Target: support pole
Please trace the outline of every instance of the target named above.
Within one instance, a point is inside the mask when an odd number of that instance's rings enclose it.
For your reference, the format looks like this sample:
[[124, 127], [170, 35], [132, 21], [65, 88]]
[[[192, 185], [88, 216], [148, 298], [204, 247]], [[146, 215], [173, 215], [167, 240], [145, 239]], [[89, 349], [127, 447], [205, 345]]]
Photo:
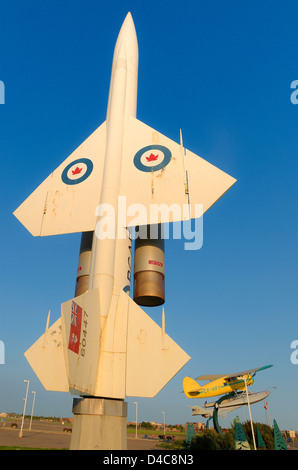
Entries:
[[88, 398], [74, 398], [73, 403], [73, 428], [70, 446], [70, 450], [127, 450], [127, 403], [122, 400], [118, 400], [92, 397]]
[[247, 399], [248, 406], [250, 419], [252, 435], [253, 440], [254, 450], [256, 450], [256, 445], [254, 431], [252, 418], [251, 413], [250, 405], [249, 400], [248, 390], [246, 378], [244, 375], [243, 379], [244, 379], [246, 391]]
[[218, 419], [218, 414], [219, 406], [223, 401], [228, 399], [234, 396], [234, 392], [231, 392], [227, 394], [222, 396], [215, 404], [212, 419], [213, 417], [213, 421], [214, 429], [220, 434], [222, 434], [222, 431], [219, 424]]

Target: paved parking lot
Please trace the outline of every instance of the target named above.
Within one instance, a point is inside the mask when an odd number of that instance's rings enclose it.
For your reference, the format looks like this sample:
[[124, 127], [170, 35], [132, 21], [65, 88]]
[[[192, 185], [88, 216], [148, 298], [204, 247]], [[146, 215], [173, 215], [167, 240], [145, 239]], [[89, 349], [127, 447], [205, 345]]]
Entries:
[[[31, 432], [28, 429], [30, 424], [25, 422], [23, 430], [23, 436], [19, 438], [20, 424], [17, 429], [8, 426], [4, 427], [0, 427], [0, 446], [7, 446], [46, 449], [69, 449], [71, 437], [71, 434], [62, 431], [69, 426], [52, 423], [33, 423]], [[157, 448], [156, 446], [159, 442], [158, 440], [154, 440], [141, 438], [136, 439], [128, 434], [127, 445], [128, 450], [152, 450]]]

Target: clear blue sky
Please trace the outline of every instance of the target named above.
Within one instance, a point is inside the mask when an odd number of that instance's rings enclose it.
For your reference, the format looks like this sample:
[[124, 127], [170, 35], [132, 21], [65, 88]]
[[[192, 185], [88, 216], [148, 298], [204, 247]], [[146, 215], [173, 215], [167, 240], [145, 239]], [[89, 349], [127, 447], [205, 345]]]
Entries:
[[[24, 378], [30, 380], [28, 412], [32, 403], [32, 390], [37, 391], [35, 414], [71, 416], [72, 398], [66, 394], [45, 392], [22, 354], [44, 331], [47, 313], [51, 309], [53, 322], [60, 316], [60, 303], [73, 297], [80, 238], [79, 234], [34, 239], [11, 213], [105, 118], [113, 50], [120, 27], [128, 11], [132, 13], [136, 28], [139, 46], [138, 118], [178, 142], [181, 127], [185, 146], [237, 179], [237, 183], [204, 217], [204, 243], [199, 251], [184, 252], [182, 241], [169, 241], [166, 246], [166, 332], [191, 355], [190, 363], [153, 399], [129, 398], [128, 420], [134, 420], [137, 400], [140, 420], [162, 421], [165, 410], [167, 423], [185, 422], [193, 419], [187, 406], [199, 402], [187, 399], [181, 391], [184, 376], [238, 371], [270, 364], [274, 367], [258, 374], [251, 390], [258, 391], [273, 387], [269, 402], [270, 414], [282, 428], [298, 428], [297, 388], [298, 384], [298, 366], [291, 363], [291, 342], [298, 339], [297, 270], [297, 242], [298, 106], [291, 103], [291, 82], [298, 79], [297, 52], [297, 22], [298, 6], [296, 1], [224, 1], [102, 0], [41, 1], [2, 0], [0, 20], [0, 79], [5, 83], [5, 104], [0, 106], [1, 206], [1, 294], [0, 339], [5, 343], [5, 364], [0, 366], [0, 411], [22, 411], [25, 392]], [[254, 419], [265, 422], [265, 412], [262, 403], [252, 408]], [[152, 317], [160, 324], [161, 309], [153, 309]], [[221, 425], [228, 425], [237, 413], [231, 413]]]

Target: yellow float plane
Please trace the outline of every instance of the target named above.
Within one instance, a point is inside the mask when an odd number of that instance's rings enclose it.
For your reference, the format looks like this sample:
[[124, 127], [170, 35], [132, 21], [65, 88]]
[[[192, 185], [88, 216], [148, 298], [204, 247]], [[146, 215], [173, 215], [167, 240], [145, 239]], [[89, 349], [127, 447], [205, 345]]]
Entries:
[[[195, 380], [189, 377], [185, 377], [183, 381], [183, 388], [185, 395], [189, 398], [204, 398], [222, 395], [228, 393], [238, 390], [245, 390], [246, 386], [252, 385], [254, 381], [253, 377], [255, 376], [258, 371], [272, 367], [272, 365], [268, 365], [260, 368], [251, 369], [249, 370], [231, 374], [205, 375], [196, 378]], [[206, 385], [200, 386], [197, 380], [211, 380]]]

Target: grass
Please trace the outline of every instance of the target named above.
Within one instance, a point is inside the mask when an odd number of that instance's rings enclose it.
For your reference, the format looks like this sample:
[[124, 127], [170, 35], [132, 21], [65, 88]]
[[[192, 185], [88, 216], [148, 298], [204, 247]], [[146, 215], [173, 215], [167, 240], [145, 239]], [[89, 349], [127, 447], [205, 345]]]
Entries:
[[65, 448], [65, 449], [47, 448], [33, 448], [29, 447], [11, 446], [0, 446], [0, 451], [3, 450], [38, 450], [69, 450]]
[[[150, 429], [138, 428], [138, 432], [137, 430], [138, 435], [142, 435], [146, 434], [149, 435], [153, 435], [157, 436], [160, 435], [164, 435], [163, 430], [154, 430]], [[165, 434], [166, 436], [169, 435], [184, 438], [185, 440], [186, 436], [186, 432], [180, 431], [173, 431], [167, 430]], [[136, 431], [135, 428], [128, 427], [127, 430], [127, 434], [131, 434], [135, 435]]]

